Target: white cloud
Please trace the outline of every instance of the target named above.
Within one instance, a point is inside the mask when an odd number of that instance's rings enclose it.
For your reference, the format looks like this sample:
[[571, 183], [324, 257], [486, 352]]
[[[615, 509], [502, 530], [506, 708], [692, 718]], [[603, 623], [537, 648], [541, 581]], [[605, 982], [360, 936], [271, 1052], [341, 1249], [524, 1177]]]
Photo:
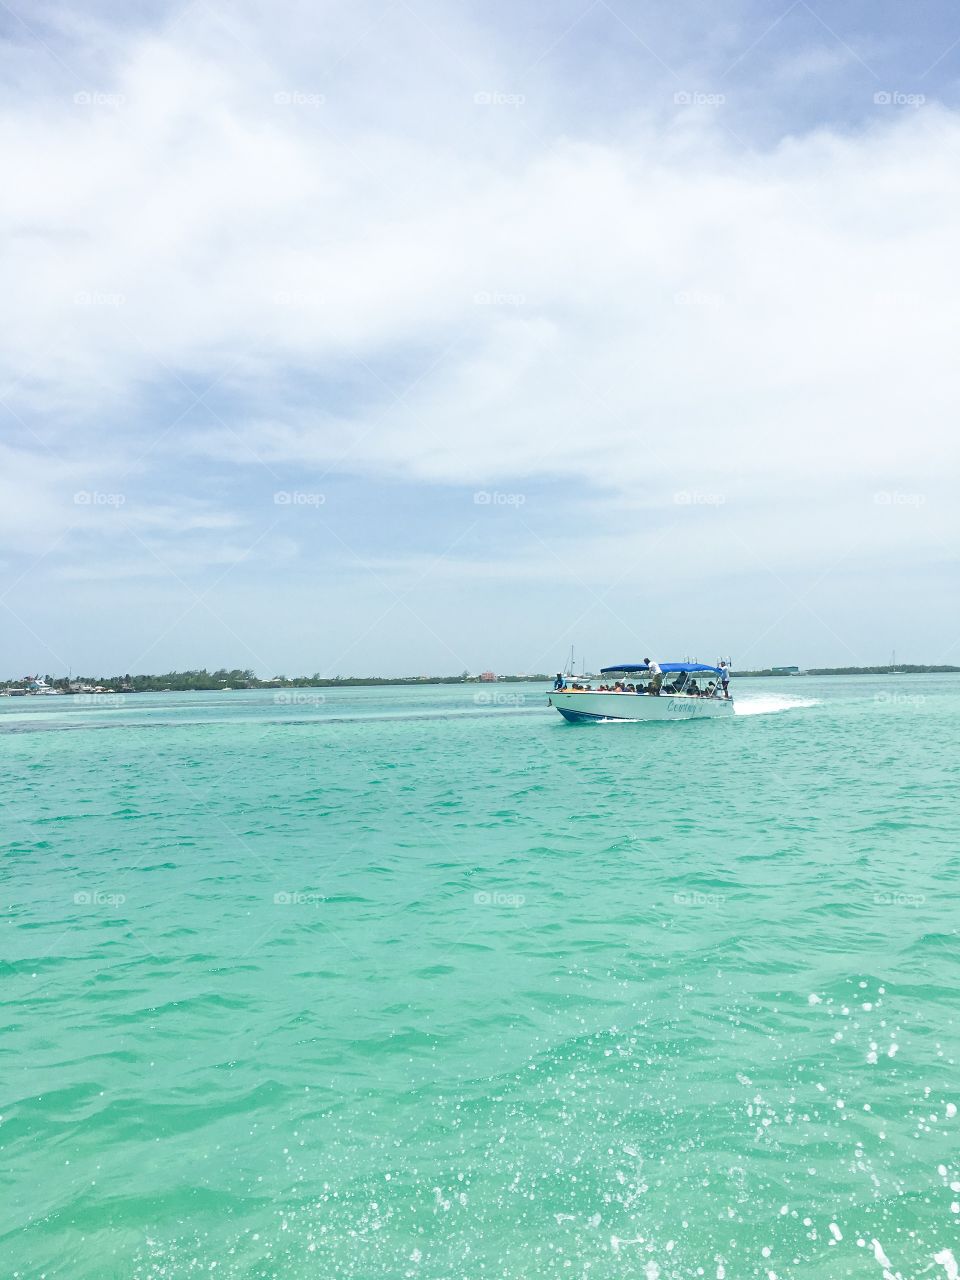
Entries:
[[[706, 532], [731, 556], [744, 545], [801, 562], [865, 540], [873, 555], [941, 555], [958, 533], [947, 481], [957, 468], [956, 284], [951, 274], [960, 192], [960, 119], [944, 108], [882, 113], [860, 132], [818, 131], [754, 151], [729, 134], [721, 112], [610, 111], [606, 137], [579, 135], [576, 119], [553, 117], [540, 104], [475, 104], [477, 90], [513, 88], [517, 77], [481, 42], [470, 59], [443, 54], [453, 32], [409, 38], [435, 73], [424, 87], [362, 22], [331, 26], [326, 58], [310, 65], [283, 37], [242, 26], [216, 46], [212, 28], [232, 15], [214, 7], [165, 32], [114, 40], [93, 99], [9, 97], [0, 124], [0, 162], [19, 179], [4, 185], [0, 223], [18, 248], [0, 321], [7, 378], [20, 416], [41, 415], [57, 444], [57, 462], [8, 473], [7, 535], [56, 536], [76, 521], [55, 486], [78, 484], [95, 434], [104, 489], [110, 490], [108, 448], [122, 462], [162, 436], [156, 455], [220, 467], [253, 461], [464, 486], [560, 477], [596, 494], [595, 530], [579, 530], [586, 557], [642, 553], [646, 532], [609, 534], [614, 512], [628, 525], [636, 510], [679, 516], [682, 544], [694, 552]], [[244, 518], [217, 507], [183, 521], [160, 493], [139, 520], [159, 534], [232, 527]], [[172, 425], [183, 405], [213, 382], [244, 407]], [[722, 518], [676, 509], [675, 493], [723, 496]], [[914, 506], [874, 503], [875, 491], [923, 496]], [[410, 112], [437, 118], [431, 129], [410, 130]], [[168, 411], [156, 406], [171, 388], [181, 396]]]
[[104, 559], [90, 557], [57, 569], [55, 576], [62, 581], [79, 582], [105, 582], [130, 579], [155, 579], [185, 582], [202, 569], [228, 570], [245, 563], [258, 563], [274, 567], [297, 554], [297, 544], [291, 539], [275, 537], [248, 544], [217, 541], [180, 546], [165, 542], [133, 538], [123, 547], [120, 554]]

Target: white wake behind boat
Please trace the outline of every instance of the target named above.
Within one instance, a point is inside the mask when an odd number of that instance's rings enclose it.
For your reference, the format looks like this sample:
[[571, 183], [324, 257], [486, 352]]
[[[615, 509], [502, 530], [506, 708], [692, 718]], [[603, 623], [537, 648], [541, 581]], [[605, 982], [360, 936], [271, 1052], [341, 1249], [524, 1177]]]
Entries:
[[[551, 691], [548, 703], [570, 722], [638, 721], [671, 721], [734, 715], [734, 699], [724, 695], [722, 687], [724, 669], [695, 662], [661, 664], [662, 682], [659, 692], [655, 692], [655, 682], [645, 664], [629, 664], [601, 669], [600, 688], [595, 680], [587, 681], [570, 677], [564, 681], [564, 688]], [[611, 677], [611, 685], [604, 684], [602, 677]]]

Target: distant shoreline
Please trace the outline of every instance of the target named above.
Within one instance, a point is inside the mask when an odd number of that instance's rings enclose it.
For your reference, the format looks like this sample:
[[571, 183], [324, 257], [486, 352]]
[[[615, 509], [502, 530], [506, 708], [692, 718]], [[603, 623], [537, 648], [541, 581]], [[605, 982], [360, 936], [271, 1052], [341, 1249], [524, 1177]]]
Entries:
[[[521, 675], [506, 675], [485, 679], [479, 675], [391, 677], [341, 677], [325, 678], [318, 675], [261, 679], [249, 671], [203, 671], [172, 672], [159, 675], [88, 676], [61, 678], [44, 677], [50, 692], [69, 695], [117, 693], [170, 692], [267, 689], [365, 687], [440, 684], [475, 684], [545, 682], [554, 678], [544, 673]], [[30, 679], [0, 681], [0, 695], [15, 691], [33, 695], [42, 692], [28, 687]]]
[[[453, 676], [334, 677], [306, 676], [260, 679], [251, 672], [238, 670], [209, 672], [204, 669], [196, 671], [174, 672], [157, 675], [61, 678], [45, 677], [50, 692], [72, 696], [151, 692], [270, 690], [308, 688], [395, 687], [425, 685], [536, 683], [551, 681], [553, 676], [543, 673], [516, 675], [484, 676], [464, 674]], [[772, 669], [732, 670], [733, 678], [784, 678], [854, 675], [960, 674], [960, 666], [899, 664], [895, 666], [813, 668], [790, 672]], [[44, 690], [29, 689], [29, 680], [0, 680], [0, 696], [42, 695]], [[597, 678], [571, 675], [569, 679]]]

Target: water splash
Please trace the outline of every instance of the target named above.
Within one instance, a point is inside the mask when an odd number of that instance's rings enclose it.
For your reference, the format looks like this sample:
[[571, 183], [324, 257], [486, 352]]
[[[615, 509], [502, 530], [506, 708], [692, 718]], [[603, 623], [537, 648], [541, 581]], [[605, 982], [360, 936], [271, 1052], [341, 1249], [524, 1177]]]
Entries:
[[820, 704], [820, 700], [785, 694], [766, 694], [753, 697], [737, 697], [734, 713], [738, 716], [748, 716], [770, 714], [812, 707]]

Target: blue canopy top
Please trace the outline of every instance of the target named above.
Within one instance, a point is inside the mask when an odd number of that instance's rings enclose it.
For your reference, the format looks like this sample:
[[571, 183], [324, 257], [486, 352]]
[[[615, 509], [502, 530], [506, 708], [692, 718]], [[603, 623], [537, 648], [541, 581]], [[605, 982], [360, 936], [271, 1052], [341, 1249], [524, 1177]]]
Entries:
[[[710, 672], [719, 676], [723, 673], [720, 668], [700, 663], [693, 662], [689, 663], [660, 663], [660, 669], [665, 674], [683, 672], [693, 673], [700, 672]], [[600, 674], [608, 674], [620, 672], [627, 673], [647, 673], [648, 669], [644, 663], [637, 664], [622, 664], [602, 668]]]

